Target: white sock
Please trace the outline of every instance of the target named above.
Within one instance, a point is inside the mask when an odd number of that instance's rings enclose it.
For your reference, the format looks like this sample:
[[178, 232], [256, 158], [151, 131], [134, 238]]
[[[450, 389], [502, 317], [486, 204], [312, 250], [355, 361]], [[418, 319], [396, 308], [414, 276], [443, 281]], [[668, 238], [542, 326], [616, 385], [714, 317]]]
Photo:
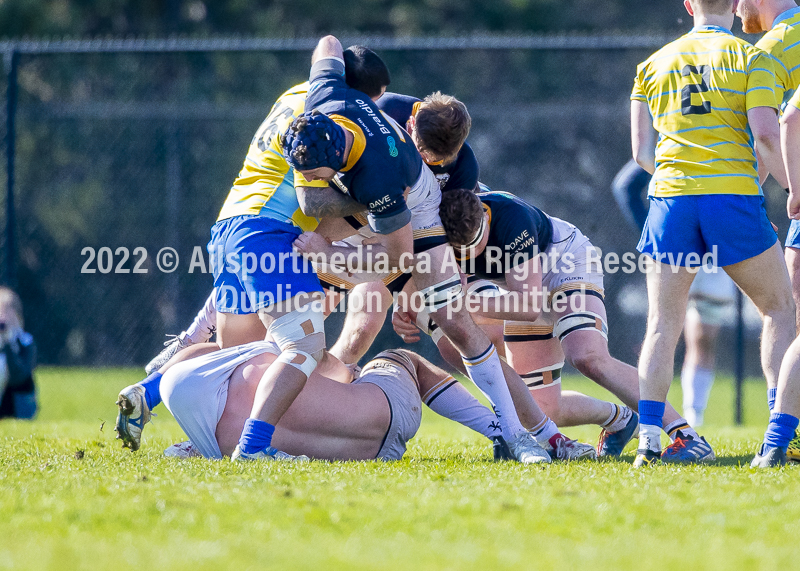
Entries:
[[679, 419], [663, 427], [663, 429], [668, 435], [671, 441], [674, 442], [679, 430], [684, 436], [689, 436], [695, 439], [699, 440], [699, 435], [688, 423], [685, 418], [679, 418]]
[[507, 386], [500, 361], [495, 347], [492, 343], [486, 350], [478, 356], [473, 358], [462, 358], [470, 378], [487, 398], [492, 405], [500, 423], [503, 436], [509, 442], [513, 441], [519, 433], [525, 432], [525, 428], [521, 425]]
[[613, 403], [608, 403], [613, 407], [610, 417], [600, 426], [603, 428], [609, 433], [613, 433], [625, 428], [632, 417], [633, 412], [628, 406], [620, 406]]
[[490, 439], [501, 435], [501, 428], [497, 418], [491, 410], [484, 406], [462, 386], [460, 382], [449, 376], [438, 383], [422, 396], [422, 400], [431, 410], [444, 417], [466, 426]]
[[656, 452], [661, 452], [661, 443], [660, 438], [661, 430], [658, 426], [642, 424], [639, 428], [639, 449], [649, 449]]
[[[681, 375], [681, 381], [683, 392], [683, 406], [684, 414], [702, 417], [707, 406], [715, 375], [713, 370], [699, 367], [683, 367]], [[690, 409], [692, 411], [687, 414]]]
[[549, 417], [545, 416], [543, 420], [536, 426], [530, 429], [529, 431], [534, 437], [540, 445], [547, 449], [552, 448], [549, 441], [554, 436], [560, 432], [554, 422]]
[[216, 311], [215, 306], [216, 290], [212, 290], [211, 294], [207, 299], [203, 307], [198, 313], [191, 325], [186, 329], [186, 334], [193, 343], [203, 343], [209, 341], [216, 330]]

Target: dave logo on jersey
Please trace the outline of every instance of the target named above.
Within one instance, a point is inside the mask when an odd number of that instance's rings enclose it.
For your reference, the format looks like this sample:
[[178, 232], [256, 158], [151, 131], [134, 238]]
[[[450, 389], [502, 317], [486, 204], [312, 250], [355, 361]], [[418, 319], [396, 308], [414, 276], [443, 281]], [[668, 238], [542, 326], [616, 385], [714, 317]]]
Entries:
[[375, 201], [369, 203], [368, 207], [371, 213], [379, 213], [394, 205], [396, 201], [389, 195], [385, 195], [385, 196]]

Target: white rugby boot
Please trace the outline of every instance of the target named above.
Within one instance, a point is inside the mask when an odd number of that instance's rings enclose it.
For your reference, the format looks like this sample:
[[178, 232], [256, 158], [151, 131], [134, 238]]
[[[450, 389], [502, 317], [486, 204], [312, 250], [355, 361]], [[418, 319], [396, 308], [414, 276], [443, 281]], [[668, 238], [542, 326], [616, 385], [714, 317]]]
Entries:
[[514, 460], [524, 464], [551, 463], [551, 458], [547, 452], [536, 440], [533, 435], [527, 432], [521, 432], [515, 439], [508, 443], [508, 447]]
[[164, 456], [182, 459], [197, 457], [202, 457], [202, 455], [195, 445], [190, 441], [186, 441], [171, 445], [171, 446], [164, 450]]
[[141, 436], [144, 425], [150, 422], [152, 416], [145, 398], [145, 388], [138, 383], [125, 388], [120, 392], [116, 403], [119, 408], [119, 412], [115, 424], [116, 438], [123, 440], [123, 448], [127, 447], [134, 451], [139, 449], [141, 442]]
[[231, 456], [231, 461], [253, 461], [257, 460], [272, 461], [305, 462], [311, 461], [309, 457], [304, 455], [294, 456], [271, 447], [265, 448], [267, 449], [252, 454], [248, 454], [241, 451], [238, 444]]
[[195, 344], [188, 336], [184, 330], [179, 336], [167, 335], [172, 338], [164, 343], [164, 348], [145, 366], [145, 372], [149, 375], [163, 367], [173, 356], [183, 349]]

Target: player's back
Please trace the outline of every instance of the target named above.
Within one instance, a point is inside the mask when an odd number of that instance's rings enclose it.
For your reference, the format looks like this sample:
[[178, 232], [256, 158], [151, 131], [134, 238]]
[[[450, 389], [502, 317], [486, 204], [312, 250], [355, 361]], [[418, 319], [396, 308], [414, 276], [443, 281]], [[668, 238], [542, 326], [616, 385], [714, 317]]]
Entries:
[[[301, 211], [294, 187], [294, 173], [283, 156], [279, 137], [288, 127], [294, 119], [304, 112], [309, 85], [307, 81], [289, 89], [280, 96], [252, 139], [242, 168], [233, 184], [219, 215], [218, 220], [244, 215], [259, 215], [290, 223], [304, 230], [313, 230], [319, 224], [316, 219], [306, 216]], [[323, 186], [321, 182], [313, 182], [307, 186]]]
[[775, 58], [776, 91], [776, 98], [779, 103], [787, 101], [800, 84], [800, 6], [781, 14], [768, 32], [756, 43], [756, 47], [765, 51]]
[[770, 57], [746, 42], [733, 36], [728, 30], [713, 25], [697, 28], [661, 49], [638, 67], [632, 99], [647, 102], [659, 139], [656, 150], [655, 196], [667, 197], [697, 194], [760, 194], [755, 153], [747, 117], [747, 110], [761, 106], [775, 107], [773, 65]]

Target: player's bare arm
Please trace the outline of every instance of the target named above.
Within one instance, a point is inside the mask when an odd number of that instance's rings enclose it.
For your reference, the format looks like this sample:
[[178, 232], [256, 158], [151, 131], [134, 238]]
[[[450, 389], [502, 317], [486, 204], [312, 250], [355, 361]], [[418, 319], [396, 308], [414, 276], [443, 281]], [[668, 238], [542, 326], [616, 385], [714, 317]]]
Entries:
[[653, 126], [652, 120], [649, 109], [646, 102], [635, 100], [631, 102], [631, 136], [633, 156], [634, 160], [644, 169], [652, 175], [655, 171], [655, 160], [656, 132]]
[[[410, 222], [394, 232], [366, 239], [361, 245], [353, 246], [334, 245], [322, 236], [314, 232], [305, 232], [295, 241], [294, 246], [300, 253], [312, 255], [320, 255], [330, 260], [335, 256], [347, 261], [348, 271], [385, 271], [403, 266], [409, 266], [413, 257], [413, 234]], [[379, 267], [386, 264], [390, 267]]]
[[542, 308], [542, 284], [541, 261], [538, 256], [512, 268], [506, 273], [504, 287], [508, 290], [503, 294], [490, 297], [471, 295], [476, 301], [467, 303], [469, 308], [479, 308], [474, 315], [497, 320], [527, 321], [532, 322], [538, 318]]
[[747, 112], [748, 120], [756, 145], [759, 157], [768, 171], [778, 182], [784, 188], [788, 187], [783, 160], [781, 156], [780, 133], [777, 111], [770, 107], [754, 107]]
[[795, 220], [800, 220], [800, 162], [796, 159], [800, 154], [800, 109], [789, 105], [782, 119], [781, 132], [781, 143], [783, 160], [788, 180], [789, 196], [787, 202], [787, 210], [789, 218]]
[[299, 204], [302, 211], [305, 215], [317, 218], [340, 218], [365, 211], [366, 207], [348, 196], [332, 188], [305, 187], [299, 186], [296, 189]]

